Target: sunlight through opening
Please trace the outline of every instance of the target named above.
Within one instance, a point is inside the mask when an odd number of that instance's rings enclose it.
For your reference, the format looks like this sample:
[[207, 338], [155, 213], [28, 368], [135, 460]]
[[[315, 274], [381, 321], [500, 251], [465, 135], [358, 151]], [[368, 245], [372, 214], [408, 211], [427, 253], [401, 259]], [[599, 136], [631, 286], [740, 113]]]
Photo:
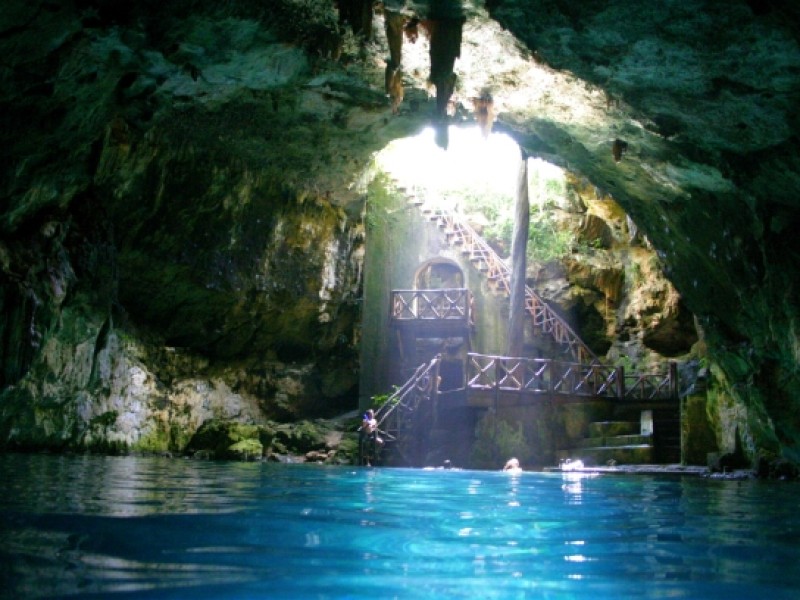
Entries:
[[[377, 167], [391, 177], [410, 198], [415, 197], [430, 208], [453, 211], [464, 215], [473, 226], [478, 228], [490, 244], [505, 258], [509, 248], [521, 159], [521, 149], [512, 137], [503, 133], [492, 133], [485, 138], [478, 126], [451, 126], [448, 131], [449, 141], [448, 148], [444, 149], [437, 144], [435, 130], [429, 126], [415, 136], [395, 140], [376, 156]], [[557, 230], [552, 221], [552, 209], [563, 204], [567, 192], [566, 173], [559, 167], [540, 159], [528, 159], [528, 188], [531, 211], [531, 253], [547, 248], [547, 256], [564, 250], [561, 240], [551, 240]]]
[[450, 141], [447, 151], [436, 145], [434, 128], [428, 127], [416, 136], [393, 141], [379, 156], [379, 165], [402, 184], [412, 184], [429, 192], [442, 192], [462, 188], [469, 188], [513, 195], [520, 162], [520, 149], [510, 136], [503, 134], [491, 134], [485, 139], [478, 127], [450, 127], [449, 136]]

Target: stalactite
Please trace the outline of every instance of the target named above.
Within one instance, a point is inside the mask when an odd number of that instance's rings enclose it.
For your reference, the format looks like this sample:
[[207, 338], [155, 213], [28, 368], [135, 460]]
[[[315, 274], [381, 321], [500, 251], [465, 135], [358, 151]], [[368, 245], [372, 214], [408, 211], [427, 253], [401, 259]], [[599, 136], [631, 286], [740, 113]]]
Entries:
[[385, 10], [385, 30], [388, 42], [390, 53], [385, 72], [385, 91], [391, 99], [392, 113], [397, 114], [404, 95], [402, 76], [402, 50], [404, 31], [409, 20], [407, 16], [393, 11]]
[[430, 35], [430, 80], [436, 88], [436, 110], [437, 116], [442, 117], [446, 116], [446, 109], [455, 88], [456, 78], [454, 71], [455, 60], [460, 56], [460, 49], [462, 38], [462, 32], [465, 19], [461, 18], [450, 18], [432, 19], [423, 22]]

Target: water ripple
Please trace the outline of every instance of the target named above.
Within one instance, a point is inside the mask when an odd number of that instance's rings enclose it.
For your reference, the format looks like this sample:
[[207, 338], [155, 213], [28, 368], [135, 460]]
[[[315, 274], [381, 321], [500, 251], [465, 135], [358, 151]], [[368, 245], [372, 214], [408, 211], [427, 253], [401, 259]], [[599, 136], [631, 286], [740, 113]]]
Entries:
[[6, 489], [0, 500], [0, 555], [3, 597], [108, 596], [125, 594], [156, 598], [300, 598], [429, 598], [576, 598], [795, 598], [800, 586], [795, 567], [799, 558], [800, 520], [795, 509], [799, 485], [650, 477], [562, 477], [557, 474], [525, 473], [517, 477], [492, 472], [346, 468], [132, 458], [24, 456], [0, 455], [0, 478]]

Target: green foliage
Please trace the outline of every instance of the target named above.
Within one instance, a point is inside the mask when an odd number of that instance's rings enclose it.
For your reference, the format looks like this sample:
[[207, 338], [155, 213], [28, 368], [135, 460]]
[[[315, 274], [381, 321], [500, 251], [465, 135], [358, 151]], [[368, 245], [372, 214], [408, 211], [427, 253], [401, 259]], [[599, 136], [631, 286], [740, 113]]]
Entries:
[[504, 258], [508, 256], [510, 252], [512, 236], [513, 236], [513, 217], [508, 213], [503, 215], [499, 215], [486, 226], [482, 233], [485, 240], [497, 251], [500, 256]]
[[493, 414], [487, 413], [478, 423], [476, 427], [476, 439], [472, 451], [472, 462], [478, 468], [499, 468], [509, 457], [517, 457], [524, 461], [531, 453], [531, 449], [525, 436], [522, 424], [518, 422], [516, 427], [507, 421], [499, 419]]
[[281, 443], [289, 450], [295, 453], [302, 454], [312, 450], [320, 450], [325, 448], [325, 437], [326, 429], [323, 427], [310, 421], [305, 420], [289, 425], [280, 426], [276, 429], [275, 436], [275, 440]]
[[348, 434], [343, 437], [337, 450], [337, 457], [345, 464], [357, 464], [359, 448], [358, 435]]
[[622, 367], [626, 373], [633, 373], [637, 371], [636, 365], [629, 356], [625, 355], [620, 355], [614, 363], [614, 367]]
[[[384, 406], [392, 397], [398, 389], [398, 386], [393, 386], [393, 390], [391, 393], [381, 394], [375, 395], [371, 397], [372, 405], [371, 403], [372, 408], [376, 410]], [[395, 398], [391, 403], [396, 404], [399, 400], [399, 398]]]
[[368, 184], [368, 192], [369, 201], [366, 216], [366, 223], [368, 232], [385, 231], [391, 220], [391, 209], [396, 206], [404, 206], [406, 201], [404, 197], [397, 189], [390, 177], [383, 171], [379, 170]]
[[235, 445], [246, 440], [253, 440], [259, 443], [259, 426], [240, 423], [227, 422], [219, 420], [209, 420], [204, 423], [195, 433], [185, 449], [188, 454], [193, 454], [202, 451], [210, 456], [221, 459], [230, 458], [236, 459], [240, 456], [236, 450], [229, 450]]
[[[527, 247], [527, 260], [533, 262], [545, 262], [558, 259], [570, 254], [576, 242], [575, 235], [570, 231], [559, 227], [552, 210], [567, 193], [566, 182], [563, 177], [549, 177], [532, 168], [530, 177], [531, 195], [538, 200], [530, 209], [529, 237]], [[514, 225], [514, 200], [511, 196], [488, 189], [471, 188], [450, 190], [445, 197], [453, 196], [453, 203], [459, 203], [464, 214], [481, 214], [488, 222], [481, 234], [484, 238], [502, 257], [507, 257], [510, 252]]]
[[570, 230], [559, 228], [550, 211], [540, 209], [536, 210], [532, 209], [529, 230], [529, 236], [527, 248], [527, 259], [532, 262], [545, 262], [558, 259], [570, 254], [576, 237]]
[[226, 452], [228, 456], [234, 457], [240, 460], [247, 460], [258, 459], [262, 456], [264, 448], [258, 439], [248, 438], [235, 443], [227, 448]]
[[447, 199], [453, 198], [453, 203], [460, 205], [462, 211], [467, 214], [482, 214], [488, 221], [493, 222], [504, 217], [511, 217], [515, 200], [509, 195], [498, 192], [488, 187], [483, 189], [471, 187], [449, 190], [442, 195]]
[[551, 208], [558, 205], [560, 200], [564, 198], [567, 194], [567, 184], [566, 179], [563, 175], [556, 177], [544, 170], [536, 167], [529, 169], [529, 188], [531, 197], [536, 198], [538, 206]]
[[385, 404], [388, 400], [390, 396], [389, 394], [378, 394], [380, 395], [375, 395], [371, 397], [372, 405], [373, 408], [379, 408]]

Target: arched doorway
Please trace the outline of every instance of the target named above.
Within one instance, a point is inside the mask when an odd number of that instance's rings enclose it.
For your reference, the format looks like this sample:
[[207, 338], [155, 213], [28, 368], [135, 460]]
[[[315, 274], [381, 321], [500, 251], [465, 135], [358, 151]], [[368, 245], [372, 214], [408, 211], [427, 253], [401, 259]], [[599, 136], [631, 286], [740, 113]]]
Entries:
[[[442, 358], [439, 369], [440, 380], [439, 390], [443, 392], [462, 388], [464, 384], [464, 362], [471, 343], [468, 337], [453, 337], [431, 338], [417, 342], [429, 345], [431, 354], [440, 354]], [[462, 289], [466, 287], [464, 273], [460, 266], [450, 259], [439, 257], [427, 261], [418, 268], [414, 277], [414, 290], [450, 290]]]
[[438, 289], [461, 288], [465, 287], [465, 280], [463, 271], [456, 263], [451, 260], [443, 258], [437, 258], [428, 261], [419, 267], [415, 275], [414, 284], [414, 289]]

